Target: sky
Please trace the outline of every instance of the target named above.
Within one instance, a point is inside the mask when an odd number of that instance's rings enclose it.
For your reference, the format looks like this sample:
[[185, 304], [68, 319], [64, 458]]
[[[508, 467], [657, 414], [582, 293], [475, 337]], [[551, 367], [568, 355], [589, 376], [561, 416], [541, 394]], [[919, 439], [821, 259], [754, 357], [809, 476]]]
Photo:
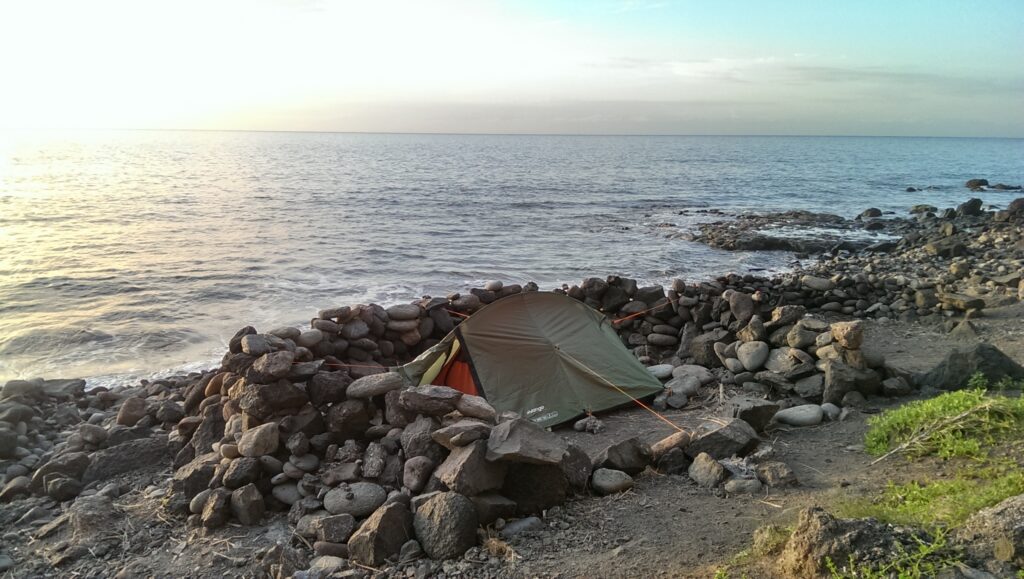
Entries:
[[1020, 0], [861, 0], [857, 2], [783, 0], [523, 0], [517, 1], [465, 0], [5, 0], [0, 6], [0, 128], [114, 128], [477, 133], [883, 135], [1024, 137], [1024, 3]]

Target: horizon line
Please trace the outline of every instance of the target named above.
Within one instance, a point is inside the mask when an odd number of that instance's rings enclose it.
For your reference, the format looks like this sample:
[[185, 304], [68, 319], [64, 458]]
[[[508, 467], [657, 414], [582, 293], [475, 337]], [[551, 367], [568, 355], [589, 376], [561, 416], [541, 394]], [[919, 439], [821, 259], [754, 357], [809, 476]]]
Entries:
[[21, 127], [0, 127], [0, 132], [19, 131], [126, 131], [149, 132], [199, 132], [322, 134], [382, 135], [468, 136], [578, 137], [755, 137], [814, 138], [902, 138], [925, 139], [989, 139], [1022, 140], [1024, 136], [973, 136], [951, 135], [894, 135], [872, 134], [796, 134], [774, 133], [540, 133], [524, 132], [520, 133], [484, 132], [374, 131], [317, 130], [287, 129], [214, 129], [192, 128], [149, 128], [51, 127], [43, 128]]

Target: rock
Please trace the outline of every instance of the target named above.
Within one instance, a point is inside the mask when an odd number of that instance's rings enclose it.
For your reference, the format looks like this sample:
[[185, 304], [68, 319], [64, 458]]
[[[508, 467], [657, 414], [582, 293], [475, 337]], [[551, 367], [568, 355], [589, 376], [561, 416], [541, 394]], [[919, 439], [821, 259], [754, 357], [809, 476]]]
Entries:
[[31, 481], [27, 476], [17, 476], [9, 479], [0, 492], [0, 502], [4, 503], [9, 502], [18, 497], [28, 495], [31, 493], [30, 485]]
[[255, 485], [250, 483], [233, 491], [230, 498], [230, 504], [231, 512], [238, 521], [244, 525], [254, 525], [258, 523], [262, 517], [265, 511], [265, 506], [263, 497]]
[[436, 466], [433, 460], [426, 456], [416, 456], [405, 461], [403, 469], [403, 485], [414, 493], [419, 493], [426, 485]]
[[565, 441], [530, 421], [523, 419], [515, 419], [500, 423], [492, 429], [487, 445], [487, 459], [493, 461], [499, 460], [532, 463], [558, 465], [567, 449]]
[[836, 360], [828, 360], [825, 365], [825, 369], [824, 388], [822, 398], [825, 403], [839, 404], [847, 392], [856, 390], [856, 384], [858, 375], [856, 370]]
[[414, 528], [416, 537], [426, 554], [435, 559], [451, 559], [460, 557], [470, 548], [476, 544], [476, 530], [478, 522], [476, 509], [472, 501], [457, 492], [443, 492], [435, 495], [416, 509], [414, 516]]
[[350, 399], [332, 405], [327, 414], [327, 424], [329, 431], [337, 434], [341, 439], [356, 438], [362, 437], [370, 425], [370, 411], [367, 401], [360, 399]]
[[799, 378], [803, 376], [795, 376], [794, 374], [802, 373], [806, 375], [814, 371], [814, 361], [812, 357], [801, 350], [787, 347], [782, 347], [770, 351], [765, 362], [765, 368], [769, 371], [789, 377]]
[[130, 397], [125, 399], [120, 408], [116, 420], [117, 424], [131, 427], [135, 425], [142, 417], [146, 415], [146, 404], [144, 399], [136, 397]]
[[758, 341], [763, 341], [767, 335], [763, 322], [759, 316], [754, 316], [747, 325], [742, 328], [737, 334], [737, 338], [743, 342]]
[[983, 214], [982, 205], [983, 207], [983, 200], [976, 198], [972, 198], [967, 201], [959, 205], [956, 210], [956, 214], [959, 216], [979, 216]]
[[456, 410], [464, 416], [483, 420], [494, 424], [497, 414], [494, 408], [483, 398], [478, 396], [464, 394], [456, 401]]
[[859, 320], [847, 322], [836, 322], [831, 325], [831, 333], [834, 340], [839, 343], [842, 347], [850, 349], [859, 349], [863, 342], [863, 323]]
[[200, 516], [201, 516], [202, 525], [206, 528], [211, 529], [222, 527], [227, 523], [231, 513], [230, 503], [231, 495], [231, 491], [221, 488], [211, 490], [207, 498]]
[[767, 400], [745, 396], [735, 396], [728, 401], [723, 409], [723, 416], [731, 418], [738, 418], [748, 423], [754, 430], [759, 432], [764, 430], [779, 409], [779, 405]]
[[820, 406], [826, 418], [831, 421], [838, 419], [842, 411], [840, 407], [832, 403], [825, 403]]
[[798, 481], [791, 468], [785, 463], [778, 461], [769, 461], [757, 465], [755, 469], [758, 477], [764, 484], [770, 487], [775, 487], [796, 486]]
[[821, 374], [814, 374], [796, 381], [794, 387], [796, 394], [805, 399], [814, 401], [821, 400], [824, 390], [825, 377]]
[[516, 512], [517, 506], [515, 502], [497, 493], [491, 492], [487, 492], [470, 498], [476, 508], [478, 519], [480, 525], [488, 525], [500, 518], [504, 519], [514, 516]]
[[756, 371], [763, 367], [768, 358], [770, 349], [767, 343], [760, 341], [751, 341], [740, 344], [737, 348], [737, 356], [743, 367], [748, 371]]
[[937, 297], [940, 302], [961, 311], [980, 310], [985, 308], [986, 304], [984, 299], [956, 293], [939, 293]]
[[759, 493], [762, 489], [762, 483], [756, 478], [732, 478], [725, 482], [724, 489], [727, 494], [754, 494]]
[[601, 468], [594, 471], [591, 482], [592, 488], [600, 495], [607, 495], [624, 491], [632, 488], [634, 482], [632, 477], [623, 471], [605, 468]]
[[423, 314], [423, 310], [419, 305], [411, 304], [403, 304], [392, 306], [386, 309], [389, 319], [394, 320], [416, 320]]
[[906, 396], [913, 393], [913, 389], [903, 377], [896, 376], [882, 381], [882, 391], [885, 396], [892, 397]]
[[989, 181], [986, 179], [970, 179], [965, 183], [965, 187], [972, 189], [976, 189], [981, 187], [985, 187], [989, 186]]
[[305, 392], [286, 380], [282, 380], [271, 384], [247, 383], [244, 387], [241, 395], [238, 399], [239, 407], [245, 412], [262, 421], [281, 411], [300, 408], [307, 404], [309, 400]]
[[258, 479], [262, 469], [257, 458], [251, 457], [243, 457], [232, 460], [228, 467], [224, 472], [222, 480], [223, 485], [230, 489], [236, 489], [254, 483]]
[[294, 361], [294, 353], [287, 350], [268, 353], [261, 356], [253, 363], [252, 370], [259, 374], [263, 381], [271, 381], [286, 377], [291, 369]]
[[156, 464], [164, 464], [169, 458], [167, 440], [165, 436], [156, 437], [131, 441], [93, 453], [90, 458], [89, 466], [82, 474], [82, 482], [87, 485], [95, 481], [106, 480], [112, 477]]
[[270, 455], [277, 451], [280, 441], [279, 429], [277, 423], [271, 422], [250, 429], [244, 432], [238, 442], [238, 452], [245, 457], [253, 457], [257, 458], [264, 455]]
[[241, 337], [241, 348], [242, 352], [251, 356], [257, 357], [270, 352], [272, 350], [265, 336], [257, 334], [250, 334]]
[[329, 491], [323, 499], [324, 508], [333, 515], [349, 514], [358, 519], [369, 515], [383, 505], [387, 497], [387, 492], [379, 485], [367, 482], [357, 482], [350, 484], [343, 484]]
[[477, 441], [467, 446], [453, 448], [451, 452], [434, 473], [434, 477], [451, 490], [467, 496], [473, 496], [489, 490], [496, 490], [502, 488], [506, 472], [507, 465], [502, 462], [493, 462], [486, 460], [488, 453], [487, 443], [483, 441]]
[[335, 543], [346, 543], [349, 539], [356, 528], [357, 522], [355, 518], [348, 514], [340, 514], [342, 515], [322, 516], [317, 518], [313, 524], [313, 529], [318, 540], [321, 541]]
[[433, 431], [431, 435], [434, 441], [450, 450], [457, 446], [464, 446], [475, 441], [488, 438], [491, 430], [490, 426], [474, 419], [464, 419], [443, 428]]
[[995, 505], [981, 510], [969, 517], [963, 526], [954, 531], [954, 536], [976, 560], [983, 561], [992, 559], [1017, 565], [1024, 559], [1024, 495], [1018, 495], [1006, 499]]
[[299, 492], [297, 485], [294, 483], [286, 483], [273, 486], [271, 493], [273, 497], [282, 503], [290, 506], [301, 500], [302, 496]]
[[823, 412], [821, 406], [814, 404], [806, 404], [783, 409], [776, 413], [773, 419], [776, 422], [793, 426], [813, 426], [821, 423], [823, 418]]
[[375, 396], [382, 395], [392, 390], [397, 390], [407, 385], [403, 377], [396, 372], [385, 372], [387, 373], [374, 374], [358, 379], [349, 384], [346, 391], [347, 396], [355, 398], [370, 398]]
[[105, 442], [108, 436], [107, 430], [99, 426], [86, 423], [79, 426], [79, 436], [87, 443], [98, 446]]
[[387, 559], [398, 555], [403, 544], [414, 536], [412, 515], [404, 504], [395, 502], [386, 504], [377, 509], [359, 528], [350, 539], [348, 545], [351, 559], [363, 565], [379, 566]]
[[535, 514], [565, 502], [570, 487], [568, 479], [562, 469], [557, 465], [518, 463], [509, 463], [502, 494], [517, 503], [517, 513], [521, 515]]
[[80, 452], [74, 452], [53, 457], [34, 472], [31, 478], [30, 489], [36, 493], [44, 493], [44, 483], [46, 478], [51, 476], [68, 478], [76, 480], [80, 479], [90, 464], [90, 459], [87, 454]]
[[835, 288], [835, 283], [828, 279], [807, 275], [801, 276], [801, 284], [806, 288], [814, 291], [823, 292], [831, 290]]
[[571, 486], [578, 489], [582, 489], [586, 487], [593, 469], [593, 465], [589, 456], [579, 447], [573, 444], [568, 444], [566, 452], [559, 466]]
[[640, 473], [651, 463], [650, 449], [637, 436], [619, 442], [606, 447], [595, 461], [597, 465], [607, 469], [620, 470], [633, 475]]
[[709, 368], [721, 367], [722, 363], [714, 350], [714, 344], [725, 341], [728, 335], [726, 330], [720, 328], [700, 335], [694, 338], [690, 344], [689, 353], [697, 364]]
[[165, 508], [171, 512], [184, 514], [187, 510], [190, 502], [195, 496], [208, 487], [220, 458], [219, 454], [210, 452], [196, 457], [185, 465], [177, 469], [172, 477], [170, 492], [165, 500]]
[[431, 433], [439, 427], [436, 419], [425, 416], [421, 416], [404, 428], [401, 437], [401, 445], [405, 452], [407, 459], [418, 456], [428, 456], [436, 462], [444, 456], [444, 449], [433, 440]]
[[746, 325], [751, 319], [755, 313], [755, 305], [750, 295], [745, 293], [733, 291], [728, 297], [729, 307], [735, 320], [741, 325]]
[[706, 367], [695, 365], [681, 365], [673, 368], [671, 375], [674, 378], [682, 378], [688, 376], [692, 377], [699, 381], [700, 385], [707, 385], [715, 380], [714, 376]]
[[429, 386], [420, 386], [401, 391], [399, 402], [402, 407], [411, 412], [432, 416], [442, 416], [451, 412], [455, 411], [458, 399], [462, 396], [462, 392], [446, 386], [427, 385]]
[[673, 366], [670, 364], [661, 364], [647, 367], [647, 370], [651, 375], [660, 380], [668, 379], [673, 374]]
[[981, 373], [993, 384], [1006, 377], [1016, 380], [1024, 378], [1024, 368], [991, 344], [979, 343], [969, 349], [954, 351], [933, 369], [919, 378], [918, 383], [922, 386], [945, 390], [952, 390], [965, 388], [971, 376], [977, 372]]
[[537, 532], [547, 527], [540, 518], [531, 516], [520, 519], [507, 524], [501, 531], [501, 535], [506, 538], [510, 538], [523, 533]]
[[817, 577], [827, 573], [826, 560], [830, 559], [834, 562], [842, 561], [844, 565], [856, 565], [863, 562], [874, 562], [880, 555], [888, 557], [891, 553], [904, 552], [918, 544], [911, 532], [878, 522], [874, 519], [837, 519], [820, 508], [807, 508], [800, 512], [794, 531], [786, 543], [778, 560], [779, 569], [786, 577]]
[[739, 419], [732, 419], [716, 429], [703, 434], [691, 442], [685, 451], [692, 459], [702, 453], [707, 453], [713, 458], [722, 459], [734, 456], [744, 456], [755, 448], [760, 440], [752, 427], [744, 421]]
[[673, 448], [659, 457], [656, 463], [656, 467], [657, 471], [663, 474], [680, 474], [686, 471], [692, 462], [682, 448]]
[[670, 380], [665, 385], [666, 390], [672, 392], [668, 396], [677, 395], [681, 395], [684, 399], [681, 406], [685, 404], [685, 398], [691, 396], [695, 396], [699, 393], [699, 389], [701, 385], [699, 378], [692, 374], [683, 374]]
[[716, 460], [706, 453], [700, 452], [694, 459], [688, 470], [688, 474], [691, 479], [701, 487], [710, 488], [714, 488], [724, 480], [726, 476], [726, 472], [723, 466]]

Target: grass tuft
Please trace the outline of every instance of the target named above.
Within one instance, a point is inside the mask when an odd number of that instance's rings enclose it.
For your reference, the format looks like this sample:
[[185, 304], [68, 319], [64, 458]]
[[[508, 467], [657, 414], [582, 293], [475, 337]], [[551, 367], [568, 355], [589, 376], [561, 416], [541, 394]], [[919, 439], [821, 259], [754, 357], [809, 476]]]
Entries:
[[[901, 451], [910, 457], [937, 456], [941, 458], [964, 457], [984, 459], [988, 448], [1004, 440], [1024, 434], [1024, 399], [990, 394], [983, 388], [973, 388], [943, 394], [931, 399], [912, 402], [872, 418], [865, 439], [865, 449], [872, 455], [881, 456]], [[972, 386], [987, 385], [983, 377], [976, 376], [971, 380]]]
[[941, 571], [956, 564], [958, 559], [950, 552], [944, 533], [938, 533], [931, 542], [919, 539], [917, 548], [909, 551], [901, 547], [884, 562], [874, 564], [856, 563], [851, 555], [850, 560], [847, 565], [840, 567], [828, 557], [824, 562], [832, 579], [918, 579], [935, 577]]

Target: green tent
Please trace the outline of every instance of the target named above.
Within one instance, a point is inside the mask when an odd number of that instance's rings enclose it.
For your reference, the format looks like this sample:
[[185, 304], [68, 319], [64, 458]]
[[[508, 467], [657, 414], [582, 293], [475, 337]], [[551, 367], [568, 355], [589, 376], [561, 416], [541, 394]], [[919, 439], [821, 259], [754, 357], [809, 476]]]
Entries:
[[576, 300], [558, 293], [526, 292], [499, 299], [465, 320], [440, 342], [397, 371], [416, 385], [443, 384], [483, 397], [500, 412], [513, 411], [543, 426], [552, 426], [569, 421], [589, 411], [595, 412], [619, 406], [660, 391], [662, 386], [624, 346], [607, 317]]

